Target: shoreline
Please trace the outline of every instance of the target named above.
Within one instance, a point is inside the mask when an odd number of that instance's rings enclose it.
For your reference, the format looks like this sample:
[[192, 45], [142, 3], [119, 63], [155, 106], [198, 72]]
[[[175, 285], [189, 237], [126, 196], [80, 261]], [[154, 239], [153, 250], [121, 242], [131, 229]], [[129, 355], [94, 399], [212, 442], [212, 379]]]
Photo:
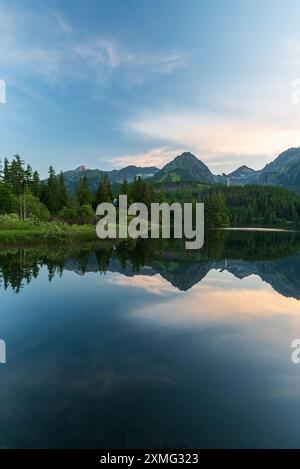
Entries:
[[[85, 243], [111, 243], [120, 241], [120, 238], [108, 239], [100, 239], [97, 235], [96, 230], [94, 225], [69, 225], [57, 231], [46, 231], [41, 227], [26, 229], [0, 229], [0, 249], [23, 247], [46, 246], [57, 246], [58, 244], [67, 245], [77, 245]], [[293, 229], [270, 227], [259, 227], [255, 226], [251, 227], [225, 227], [211, 228], [210, 231], [228, 231], [245, 232], [296, 233], [300, 230]]]
[[257, 227], [253, 226], [255, 227], [224, 227], [216, 228], [216, 230], [228, 231], [232, 231], [259, 232], [298, 232], [300, 231], [298, 230], [283, 228], [275, 228], [261, 227]]

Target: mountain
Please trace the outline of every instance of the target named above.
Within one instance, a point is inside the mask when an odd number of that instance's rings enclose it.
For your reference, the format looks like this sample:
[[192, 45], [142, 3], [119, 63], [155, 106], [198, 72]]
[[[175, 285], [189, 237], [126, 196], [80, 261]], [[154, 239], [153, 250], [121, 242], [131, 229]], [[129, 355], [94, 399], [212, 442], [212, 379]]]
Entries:
[[106, 172], [110, 180], [115, 183], [122, 183], [126, 178], [128, 182], [134, 181], [135, 177], [139, 176], [144, 179], [154, 176], [159, 170], [158, 168], [154, 167], [138, 167], [131, 165], [126, 167], [119, 170], [113, 170]]
[[245, 165], [244, 165], [227, 175], [232, 179], [241, 179], [249, 177], [251, 175], [256, 172], [255, 170]]
[[88, 169], [83, 165], [74, 170], [70, 170], [63, 173], [64, 175], [66, 186], [70, 193], [74, 193], [75, 190], [81, 178], [85, 176], [90, 187], [92, 191], [96, 191], [98, 185], [102, 174], [106, 173], [111, 183], [122, 183], [126, 178], [128, 182], [132, 182], [137, 175], [144, 179], [154, 176], [159, 170], [158, 168], [154, 167], [137, 167], [133, 165], [128, 166], [119, 170], [104, 171], [97, 169]]
[[248, 184], [254, 182], [254, 180], [257, 176], [257, 171], [245, 165], [242, 165], [234, 171], [228, 174], [223, 173], [223, 174], [214, 176], [215, 182], [219, 184], [226, 184], [229, 180], [231, 185], [243, 185]]
[[271, 185], [276, 185], [300, 193], [300, 148], [290, 148], [282, 153], [273, 161], [265, 166], [263, 169], [256, 171], [244, 165], [227, 175], [223, 175], [215, 176], [215, 181], [221, 183], [225, 183], [229, 178], [232, 185], [244, 185], [248, 184]]
[[195, 156], [189, 152], [185, 152], [180, 155], [176, 156], [172, 161], [164, 166], [161, 170], [157, 172], [153, 178], [153, 182], [179, 182], [196, 181], [202, 183], [214, 183], [214, 177], [207, 166]]
[[291, 148], [280, 154], [273, 162], [266, 165], [262, 170], [257, 172], [256, 183], [266, 185], [264, 184], [277, 185], [300, 193], [300, 148]]
[[[249, 184], [272, 185], [277, 185], [294, 191], [300, 193], [300, 148], [291, 148], [280, 154], [273, 162], [266, 165], [263, 169], [256, 171], [245, 165], [228, 174], [217, 175], [213, 175], [207, 166], [195, 156], [189, 152], [185, 152], [175, 157], [172, 161], [168, 163], [161, 169], [154, 167], [138, 167], [133, 165], [117, 170], [105, 171], [112, 183], [120, 183], [126, 178], [128, 182], [132, 182], [136, 176], [141, 176], [142, 179], [151, 178], [152, 183], [180, 183], [197, 182], [205, 184], [211, 184], [215, 183], [226, 184], [229, 180], [231, 185], [244, 185]], [[88, 182], [92, 190], [95, 191], [100, 180], [101, 175], [105, 172], [97, 168], [93, 170], [88, 169], [84, 166], [80, 166], [74, 170], [71, 170], [64, 173], [66, 185], [69, 191], [73, 193], [81, 177], [86, 176]]]

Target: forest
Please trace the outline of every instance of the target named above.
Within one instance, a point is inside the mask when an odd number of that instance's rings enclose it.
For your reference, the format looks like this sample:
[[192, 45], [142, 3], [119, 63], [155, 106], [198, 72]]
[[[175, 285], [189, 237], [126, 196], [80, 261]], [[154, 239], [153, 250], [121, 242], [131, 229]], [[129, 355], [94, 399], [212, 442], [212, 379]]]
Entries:
[[15, 155], [10, 162], [6, 157], [0, 164], [0, 230], [7, 230], [32, 229], [38, 227], [46, 228], [47, 238], [68, 230], [69, 234], [75, 234], [75, 228], [81, 226], [81, 235], [91, 237], [93, 233], [91, 229], [95, 222], [95, 209], [100, 202], [111, 202], [121, 194], [126, 194], [129, 202], [143, 202], [148, 206], [153, 202], [173, 202], [190, 203], [205, 202], [205, 223], [208, 228], [214, 228], [224, 226], [271, 226], [298, 225], [300, 220], [300, 196], [293, 192], [276, 186], [263, 186], [255, 185], [227, 187], [219, 184], [206, 185], [194, 183], [169, 187], [165, 188], [162, 184], [152, 184], [150, 180], [142, 180], [139, 176], [131, 184], [125, 180], [120, 184], [111, 184], [106, 174], [102, 173], [96, 192], [92, 192], [84, 176], [80, 180], [74, 193], [68, 193], [63, 173], [56, 174], [52, 165], [49, 169], [48, 178], [42, 181], [38, 172], [33, 170], [29, 164], [25, 164], [19, 155]]

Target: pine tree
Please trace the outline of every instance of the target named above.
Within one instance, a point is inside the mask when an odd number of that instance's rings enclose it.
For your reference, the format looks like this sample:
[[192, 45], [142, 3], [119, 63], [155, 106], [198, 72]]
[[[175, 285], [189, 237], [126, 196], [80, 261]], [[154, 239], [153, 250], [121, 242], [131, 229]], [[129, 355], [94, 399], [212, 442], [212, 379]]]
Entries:
[[5, 183], [10, 184], [10, 165], [8, 160], [5, 156], [4, 160], [3, 169], [3, 182], [7, 182]]
[[46, 198], [45, 204], [51, 213], [54, 214], [58, 212], [59, 206], [59, 201], [58, 184], [57, 177], [55, 173], [55, 171], [52, 166], [50, 166], [49, 171], [49, 176], [47, 185]]
[[227, 210], [225, 202], [224, 194], [221, 192], [213, 192], [208, 195], [208, 197], [205, 202], [205, 206], [207, 221], [210, 227], [217, 227], [228, 224], [229, 219], [228, 218]]
[[100, 180], [96, 193], [95, 201], [96, 199], [96, 205], [97, 205], [104, 202], [111, 202], [112, 200], [112, 192], [110, 183], [107, 174], [102, 174]]
[[19, 155], [15, 155], [10, 166], [9, 171], [9, 178], [13, 193], [18, 196], [22, 194], [24, 189], [25, 176], [25, 172], [23, 168], [23, 162], [20, 157]]
[[80, 206], [85, 205], [91, 205], [93, 201], [93, 196], [87, 182], [86, 176], [82, 177], [84, 178], [81, 178], [76, 189], [76, 194]]
[[131, 198], [133, 202], [143, 202], [143, 195], [144, 189], [142, 180], [140, 176], [137, 176], [134, 180], [134, 181], [131, 188]]
[[63, 173], [61, 172], [59, 177], [58, 188], [58, 210], [60, 210], [68, 205], [68, 195], [66, 187]]
[[150, 206], [153, 201], [154, 203], [155, 197], [154, 190], [152, 184], [151, 184], [148, 182], [143, 182], [143, 190], [142, 201], [150, 210]]
[[130, 190], [130, 189], [127, 179], [124, 179], [124, 180], [120, 186], [119, 193], [121, 195], [125, 195], [129, 196]]
[[39, 174], [37, 171], [34, 171], [32, 178], [31, 188], [32, 194], [36, 196], [36, 197], [40, 197], [41, 193], [41, 184]]
[[24, 181], [27, 186], [30, 187], [32, 180], [32, 176], [33, 176], [32, 172], [32, 168], [28, 163], [26, 169], [24, 172]]

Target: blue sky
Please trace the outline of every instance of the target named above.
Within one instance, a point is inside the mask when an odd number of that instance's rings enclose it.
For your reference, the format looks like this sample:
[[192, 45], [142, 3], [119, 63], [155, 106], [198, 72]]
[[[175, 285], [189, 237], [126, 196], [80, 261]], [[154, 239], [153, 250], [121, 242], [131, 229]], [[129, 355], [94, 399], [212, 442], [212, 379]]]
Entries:
[[212, 0], [18, 0], [0, 0], [0, 78], [6, 81], [7, 103], [0, 106], [0, 153], [2, 157], [19, 153], [45, 176], [50, 163], [58, 170], [67, 170], [83, 164], [91, 168], [113, 169], [130, 164], [161, 166], [183, 150], [190, 150], [209, 165], [214, 172], [229, 171], [243, 163], [258, 169], [288, 147], [300, 145], [300, 3], [296, 0]]

